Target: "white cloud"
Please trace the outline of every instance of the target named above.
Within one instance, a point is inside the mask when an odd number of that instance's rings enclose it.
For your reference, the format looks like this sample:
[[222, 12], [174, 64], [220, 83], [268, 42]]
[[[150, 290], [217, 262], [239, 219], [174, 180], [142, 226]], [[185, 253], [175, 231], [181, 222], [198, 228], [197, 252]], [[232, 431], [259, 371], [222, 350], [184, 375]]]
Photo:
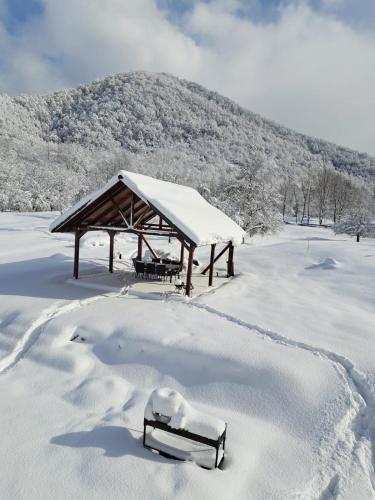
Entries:
[[12, 94], [23, 92], [45, 92], [87, 81], [111, 73], [140, 69], [169, 72], [199, 82], [228, 96], [245, 106], [279, 122], [301, 131], [375, 154], [372, 119], [375, 114], [375, 99], [373, 89], [375, 85], [375, 35], [368, 31], [361, 32], [328, 15], [319, 14], [307, 6], [306, 2], [288, 5], [273, 23], [258, 24], [249, 19], [241, 19], [236, 16], [233, 7], [237, 2], [232, 0], [224, 0], [208, 3], [196, 2], [195, 7], [183, 20], [182, 30], [171, 23], [152, 0], [106, 0], [105, 4], [99, 0], [44, 0], [45, 8], [43, 15], [26, 24], [16, 35], [11, 36], [0, 28], [0, 88]]
[[346, 145], [375, 153], [372, 119], [375, 114], [375, 98], [373, 90], [375, 86], [375, 36], [359, 33], [337, 20], [319, 15], [306, 6], [288, 7], [275, 24], [257, 25], [248, 20], [240, 20], [227, 13], [215, 11], [212, 6], [200, 5], [196, 9], [190, 21], [190, 29], [203, 35], [206, 65], [200, 77], [209, 85], [234, 98], [251, 109], [298, 130]]
[[[153, 71], [168, 71], [188, 75], [194, 73], [194, 69], [199, 61], [200, 53], [193, 40], [179, 32], [156, 7], [153, 0], [108, 0], [104, 3], [98, 0], [45, 0], [43, 16], [33, 20], [16, 35], [0, 42], [0, 63], [2, 58], [4, 68], [0, 75], [3, 89], [14, 94], [23, 90], [30, 92], [43, 92], [58, 88], [62, 85], [74, 85], [112, 73], [138, 69], [147, 69]], [[33, 75], [31, 66], [36, 66]]]
[[329, 9], [334, 7], [335, 8], [343, 6], [344, 0], [321, 0], [322, 7], [329, 8]]

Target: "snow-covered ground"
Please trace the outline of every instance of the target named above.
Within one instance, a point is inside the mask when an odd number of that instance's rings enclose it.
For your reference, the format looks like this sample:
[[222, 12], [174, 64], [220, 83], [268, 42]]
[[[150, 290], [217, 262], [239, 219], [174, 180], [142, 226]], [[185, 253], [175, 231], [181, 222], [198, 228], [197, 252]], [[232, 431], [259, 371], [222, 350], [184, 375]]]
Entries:
[[[72, 272], [73, 238], [68, 235], [51, 235], [47, 229], [53, 214], [0, 214], [0, 392], [1, 398], [0, 499], [221, 499], [374, 499], [375, 477], [374, 471], [375, 353], [375, 240], [364, 240], [357, 244], [353, 239], [335, 235], [328, 229], [287, 226], [279, 235], [253, 240], [235, 251], [235, 278], [214, 291], [189, 300], [156, 300], [113, 293], [105, 294], [66, 283]], [[224, 470], [205, 470], [193, 464], [168, 460], [142, 448], [143, 409], [153, 388], [167, 386], [180, 392], [195, 408], [229, 423]], [[81, 272], [107, 265], [108, 242], [105, 235], [90, 235], [83, 240]], [[130, 257], [136, 242], [129, 237], [116, 243], [116, 249]], [[208, 249], [199, 249], [198, 258], [203, 261], [208, 258]]]

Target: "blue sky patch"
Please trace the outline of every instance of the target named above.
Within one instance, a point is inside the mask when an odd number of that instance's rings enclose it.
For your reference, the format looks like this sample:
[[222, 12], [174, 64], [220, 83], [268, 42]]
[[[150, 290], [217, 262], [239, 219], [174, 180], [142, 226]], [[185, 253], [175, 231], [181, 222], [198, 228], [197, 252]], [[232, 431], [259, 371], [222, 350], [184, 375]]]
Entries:
[[43, 13], [43, 6], [40, 0], [5, 0], [5, 8], [3, 13], [3, 17], [1, 20], [4, 24], [8, 32], [12, 33], [16, 32], [18, 27], [23, 24], [29, 21], [32, 17], [40, 15]]

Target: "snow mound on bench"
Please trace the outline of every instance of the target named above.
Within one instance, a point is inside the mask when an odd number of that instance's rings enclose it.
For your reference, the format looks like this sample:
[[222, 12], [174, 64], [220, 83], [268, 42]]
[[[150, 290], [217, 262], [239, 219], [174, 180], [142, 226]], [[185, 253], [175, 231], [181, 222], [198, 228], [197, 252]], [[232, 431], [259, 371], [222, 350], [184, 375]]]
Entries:
[[187, 402], [179, 392], [168, 388], [158, 388], [152, 392], [146, 405], [144, 415], [147, 420], [157, 420], [159, 415], [170, 418], [168, 425], [173, 428], [185, 430], [211, 439], [216, 439], [224, 432], [226, 425], [224, 421], [206, 414], [195, 409]]

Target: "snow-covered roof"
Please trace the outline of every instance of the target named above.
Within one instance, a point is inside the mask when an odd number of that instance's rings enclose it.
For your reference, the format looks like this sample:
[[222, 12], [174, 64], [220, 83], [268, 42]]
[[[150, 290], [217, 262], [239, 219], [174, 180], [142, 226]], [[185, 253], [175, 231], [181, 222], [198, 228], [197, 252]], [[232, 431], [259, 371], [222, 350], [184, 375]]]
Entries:
[[56, 231], [82, 210], [100, 197], [120, 181], [149, 206], [158, 212], [170, 223], [190, 239], [197, 247], [213, 243], [227, 242], [231, 241], [235, 245], [242, 244], [245, 233], [240, 226], [218, 209], [210, 204], [193, 188], [160, 180], [143, 175], [121, 170], [118, 175], [114, 177], [102, 188], [84, 198], [56, 219], [50, 226], [50, 231]]

